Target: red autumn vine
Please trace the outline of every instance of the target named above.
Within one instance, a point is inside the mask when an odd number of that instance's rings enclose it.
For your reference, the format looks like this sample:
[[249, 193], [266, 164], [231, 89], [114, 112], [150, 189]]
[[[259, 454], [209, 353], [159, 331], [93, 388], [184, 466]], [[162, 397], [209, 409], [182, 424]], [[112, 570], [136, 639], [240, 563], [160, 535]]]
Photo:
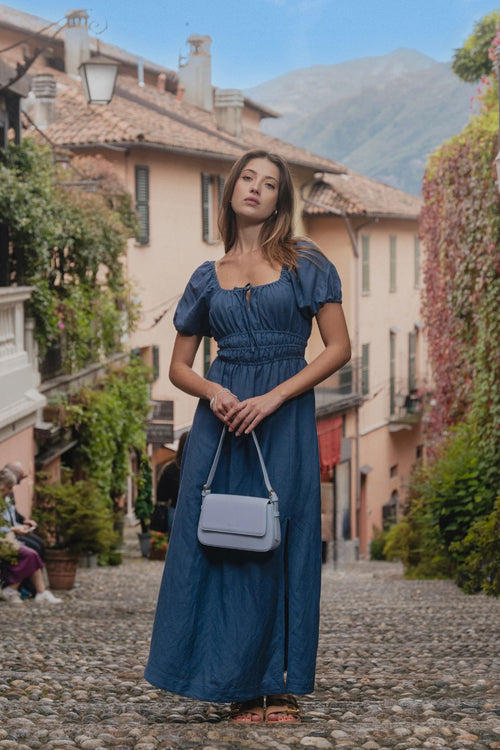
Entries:
[[[495, 178], [494, 161], [497, 151], [497, 136], [486, 117], [477, 117], [462, 133], [451, 140], [432, 156], [424, 178], [423, 191], [425, 204], [423, 209], [421, 231], [426, 250], [424, 273], [423, 316], [426, 324], [429, 352], [435, 380], [435, 396], [428, 433], [432, 440], [439, 440], [449, 427], [463, 420], [470, 411], [484, 401], [483, 384], [494, 376], [500, 376], [498, 359], [499, 309], [499, 273], [500, 223], [499, 196]], [[494, 402], [498, 400], [493, 391], [490, 395]]]

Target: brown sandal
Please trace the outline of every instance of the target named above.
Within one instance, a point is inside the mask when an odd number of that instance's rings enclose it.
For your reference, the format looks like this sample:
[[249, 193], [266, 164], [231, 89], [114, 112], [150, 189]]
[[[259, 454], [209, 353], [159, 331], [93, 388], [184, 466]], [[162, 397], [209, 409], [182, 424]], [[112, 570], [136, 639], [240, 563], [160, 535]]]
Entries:
[[251, 700], [231, 704], [230, 711], [229, 722], [240, 724], [247, 724], [262, 723], [264, 720], [264, 700], [262, 696]]
[[[290, 694], [272, 695], [266, 696], [265, 722], [269, 723], [292, 724], [301, 723], [301, 719], [300, 710], [296, 698]], [[278, 718], [273, 719], [269, 718], [274, 715]]]

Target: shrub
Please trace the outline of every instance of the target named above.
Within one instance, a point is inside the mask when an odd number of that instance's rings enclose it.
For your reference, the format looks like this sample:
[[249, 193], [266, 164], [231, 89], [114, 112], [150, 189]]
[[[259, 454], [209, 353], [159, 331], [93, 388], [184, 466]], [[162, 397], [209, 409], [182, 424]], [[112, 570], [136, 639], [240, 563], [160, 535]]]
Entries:
[[373, 537], [370, 544], [370, 559], [372, 560], [381, 561], [386, 560], [384, 549], [386, 542], [388, 532], [382, 530], [375, 526], [373, 528]]
[[490, 514], [474, 522], [463, 540], [452, 545], [455, 555], [461, 559], [457, 572], [457, 581], [466, 593], [475, 593], [481, 590], [490, 595], [500, 596], [500, 497], [498, 497]]

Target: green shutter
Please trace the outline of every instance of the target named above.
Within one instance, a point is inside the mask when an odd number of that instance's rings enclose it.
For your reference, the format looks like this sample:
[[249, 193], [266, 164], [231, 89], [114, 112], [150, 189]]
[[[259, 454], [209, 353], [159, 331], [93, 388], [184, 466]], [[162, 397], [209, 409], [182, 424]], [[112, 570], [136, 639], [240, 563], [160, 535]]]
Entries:
[[159, 345], [153, 345], [152, 348], [153, 372], [153, 380], [156, 381], [159, 377], [160, 372], [159, 357]]
[[418, 236], [414, 236], [414, 284], [415, 288], [420, 288], [420, 240]]
[[367, 294], [370, 292], [370, 237], [367, 235], [363, 235], [362, 238], [362, 293]]
[[397, 287], [396, 278], [397, 269], [396, 262], [396, 236], [390, 236], [390, 279], [389, 292], [395, 292]]
[[410, 332], [408, 342], [408, 389], [410, 393], [417, 388], [416, 365], [416, 352], [417, 336], [415, 332]]
[[211, 233], [211, 194], [212, 176], [208, 174], [203, 173], [202, 176], [202, 234], [204, 242], [209, 242], [212, 240]]
[[396, 408], [396, 339], [396, 335], [393, 333], [390, 334], [390, 414], [394, 415]]
[[139, 233], [136, 240], [141, 244], [148, 244], [150, 231], [149, 220], [149, 167], [145, 166], [135, 166], [135, 187], [136, 209], [139, 221]]
[[223, 176], [219, 175], [218, 178], [218, 206], [220, 206], [222, 202], [223, 193], [226, 180], [227, 179]]
[[362, 344], [362, 358], [361, 381], [362, 395], [365, 396], [369, 394], [369, 350], [370, 344]]

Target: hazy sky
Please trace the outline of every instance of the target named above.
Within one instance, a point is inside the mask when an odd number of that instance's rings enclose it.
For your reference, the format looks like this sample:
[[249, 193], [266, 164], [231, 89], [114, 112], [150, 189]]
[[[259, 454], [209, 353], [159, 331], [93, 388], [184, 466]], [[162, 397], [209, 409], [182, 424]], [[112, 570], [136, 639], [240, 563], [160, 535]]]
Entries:
[[[177, 71], [179, 54], [187, 54], [186, 38], [193, 33], [210, 35], [212, 39], [212, 79], [214, 85], [225, 88], [247, 88], [296, 68], [335, 63], [360, 57], [386, 54], [400, 47], [413, 48], [440, 61], [447, 61], [472, 31], [475, 21], [500, 6], [488, 0], [93, 0], [87, 9], [96, 32], [104, 28], [100, 39]], [[52, 21], [63, 18], [67, 10], [83, 6], [64, 0], [18, 0], [5, 4]]]

